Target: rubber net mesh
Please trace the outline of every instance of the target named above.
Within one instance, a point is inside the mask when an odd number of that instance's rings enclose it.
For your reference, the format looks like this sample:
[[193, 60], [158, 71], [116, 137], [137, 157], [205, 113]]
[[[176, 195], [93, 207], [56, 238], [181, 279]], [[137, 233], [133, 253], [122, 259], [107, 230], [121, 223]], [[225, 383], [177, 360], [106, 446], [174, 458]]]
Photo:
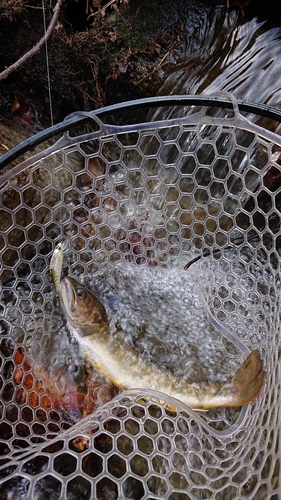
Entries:
[[[50, 149], [4, 174], [0, 193], [1, 297], [0, 495], [1, 499], [175, 499], [276, 499], [280, 498], [280, 340], [280, 263], [281, 139], [246, 121], [221, 111], [216, 119], [197, 107], [184, 118], [151, 122], [129, 127], [98, 125], [99, 130], [74, 138], [67, 134]], [[135, 342], [137, 351], [145, 350], [151, 358], [159, 356], [162, 369], [183, 370], [189, 379], [228, 379], [254, 347], [260, 349], [267, 375], [264, 389], [256, 401], [239, 409], [216, 409], [197, 413], [165, 394], [138, 388], [120, 393], [88, 362], [69, 332], [50, 278], [49, 263], [56, 244], [63, 240], [69, 241], [69, 249], [65, 254], [64, 271], [97, 289], [100, 295], [113, 295], [121, 343]], [[159, 324], [160, 332], [153, 332], [154, 323]], [[197, 257], [185, 272], [184, 266]]]

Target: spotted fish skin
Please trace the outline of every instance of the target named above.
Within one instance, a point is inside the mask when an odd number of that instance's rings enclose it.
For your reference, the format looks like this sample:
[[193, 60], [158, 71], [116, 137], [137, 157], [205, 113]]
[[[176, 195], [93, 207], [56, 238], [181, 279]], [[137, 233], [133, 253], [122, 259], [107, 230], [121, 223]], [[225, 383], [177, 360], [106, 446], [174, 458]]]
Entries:
[[88, 359], [102, 371], [112, 383], [121, 389], [145, 388], [162, 392], [178, 399], [191, 408], [198, 409], [207, 409], [225, 406], [241, 406], [254, 400], [260, 393], [264, 384], [265, 373], [263, 369], [259, 350], [255, 349], [242, 364], [234, 376], [225, 383], [220, 382], [212, 383], [205, 381], [200, 381], [191, 383], [182, 381], [180, 377], [175, 377], [167, 370], [162, 369], [144, 358], [132, 349], [123, 345], [111, 334], [105, 309], [97, 297], [74, 279], [70, 277], [65, 277], [60, 280], [59, 292], [60, 300], [69, 326]]

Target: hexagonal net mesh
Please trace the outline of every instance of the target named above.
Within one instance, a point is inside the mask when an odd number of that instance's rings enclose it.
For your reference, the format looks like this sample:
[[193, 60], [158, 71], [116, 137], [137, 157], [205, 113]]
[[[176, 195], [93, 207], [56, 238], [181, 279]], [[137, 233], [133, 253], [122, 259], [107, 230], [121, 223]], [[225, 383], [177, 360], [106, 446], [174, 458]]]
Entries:
[[[115, 499], [119, 498], [216, 499], [280, 499], [280, 364], [279, 360], [280, 324], [280, 259], [281, 137], [231, 111], [203, 105], [184, 107], [182, 115], [172, 112], [154, 115], [148, 122], [108, 126], [91, 114], [96, 129], [73, 137], [67, 133], [54, 145], [6, 171], [2, 176], [0, 221], [1, 263], [1, 345], [0, 498], [27, 499]], [[164, 393], [138, 388], [119, 393], [87, 359], [69, 332], [50, 278], [49, 265], [56, 243], [69, 240], [69, 250], [65, 253], [64, 270], [95, 290], [106, 303], [117, 338], [160, 366], [189, 380], [205, 379], [226, 381], [252, 349], [259, 347], [267, 374], [264, 388], [257, 400], [241, 408], [221, 408], [198, 413]]]

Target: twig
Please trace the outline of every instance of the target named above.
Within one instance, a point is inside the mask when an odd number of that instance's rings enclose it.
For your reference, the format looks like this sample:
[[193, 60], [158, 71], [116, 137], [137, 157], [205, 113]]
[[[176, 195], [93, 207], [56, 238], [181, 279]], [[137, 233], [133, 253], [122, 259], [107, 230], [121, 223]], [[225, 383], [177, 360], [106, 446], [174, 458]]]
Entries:
[[115, 0], [110, 0], [110, 1], [96, 12], [95, 13], [91, 13], [87, 18], [87, 23], [91, 17], [94, 17], [101, 13], [102, 17], [105, 13], [106, 9], [114, 3], [117, 1]]
[[158, 70], [162, 67], [166, 59], [172, 52], [173, 48], [172, 48], [164, 54], [164, 55], [160, 61], [157, 65], [157, 66], [153, 68], [150, 72], [137, 81], [134, 85], [136, 86], [140, 84], [146, 79], [148, 78]]
[[0, 148], [5, 149], [7, 151], [9, 151], [9, 149], [4, 143], [0, 143]]
[[7, 78], [9, 74], [16, 70], [30, 58], [39, 51], [41, 47], [49, 38], [57, 21], [63, 0], [58, 0], [54, 8], [54, 12], [52, 18], [48, 27], [43, 37], [39, 41], [36, 45], [35, 45], [19, 59], [14, 63], [7, 68], [2, 72], [0, 74], [0, 80]]
[[[202, 258], [212, 255], [216, 253], [221, 252], [226, 249], [230, 249], [235, 247], [236, 245], [240, 245], [244, 243], [244, 238], [238, 238], [234, 240], [233, 240], [232, 244], [225, 246], [227, 247], [221, 248], [216, 248], [212, 250], [208, 250], [204, 252], [200, 255], [191, 260], [184, 266], [184, 270], [188, 270], [191, 265], [198, 261]], [[251, 240], [256, 238], [260, 235], [256, 234], [251, 236], [247, 237], [247, 242], [251, 241]]]

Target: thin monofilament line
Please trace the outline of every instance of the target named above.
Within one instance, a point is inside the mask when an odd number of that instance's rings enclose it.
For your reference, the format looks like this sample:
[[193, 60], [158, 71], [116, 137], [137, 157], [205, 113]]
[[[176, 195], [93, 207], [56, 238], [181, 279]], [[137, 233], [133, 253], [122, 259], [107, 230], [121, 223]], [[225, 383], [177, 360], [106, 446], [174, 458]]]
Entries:
[[[47, 39], [46, 37], [45, 44], [46, 62], [46, 66], [48, 85], [48, 93], [49, 99], [50, 115], [51, 123], [52, 127], [54, 124], [53, 113], [52, 98], [51, 89], [50, 72], [49, 63], [48, 48], [48, 44]], [[46, 23], [45, 8], [44, 4], [44, 0], [42, 0], [43, 21], [44, 31], [45, 35], [47, 30]]]

